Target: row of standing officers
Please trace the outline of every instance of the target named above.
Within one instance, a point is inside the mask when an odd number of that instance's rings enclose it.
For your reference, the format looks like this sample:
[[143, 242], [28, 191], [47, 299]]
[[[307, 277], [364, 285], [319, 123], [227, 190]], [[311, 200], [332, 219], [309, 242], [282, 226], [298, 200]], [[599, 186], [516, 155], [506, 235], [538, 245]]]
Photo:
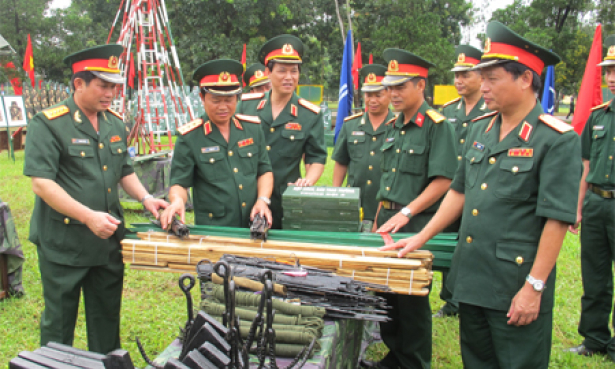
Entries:
[[[536, 99], [544, 66], [559, 63], [559, 56], [528, 41], [496, 21], [488, 25], [484, 53], [468, 46], [458, 46], [454, 82], [462, 97], [444, 106], [443, 115], [427, 106], [423, 94], [431, 62], [402, 49], [388, 49], [383, 53], [388, 66], [368, 65], [361, 71], [367, 112], [347, 118], [334, 151], [334, 186], [341, 186], [346, 176], [348, 185], [360, 187], [365, 215], [379, 232], [410, 232], [418, 234], [385, 248], [400, 248], [400, 256], [421, 246], [440, 231], [459, 231], [459, 241], [441, 297], [448, 302], [438, 315], [459, 314], [462, 358], [466, 368], [547, 368], [550, 356], [555, 272], [555, 262], [568, 226], [575, 227], [583, 216], [597, 229], [582, 240], [584, 292], [580, 332], [586, 340], [572, 351], [586, 355], [611, 350], [608, 323], [612, 293], [610, 232], [611, 207], [608, 201], [614, 195], [612, 155], [608, 137], [615, 136], [609, 103], [597, 108], [588, 121], [582, 140], [563, 122], [544, 114]], [[207, 61], [193, 73], [206, 114], [180, 128], [172, 163], [169, 202], [152, 198], [134, 175], [126, 149], [126, 132], [120, 118], [109, 109], [116, 83], [122, 83], [117, 60], [123, 48], [114, 44], [85, 50], [65, 58], [73, 71], [73, 96], [38, 115], [30, 122], [24, 174], [31, 177], [37, 199], [31, 223], [30, 239], [37, 247], [46, 308], [41, 319], [41, 344], [54, 341], [72, 344], [80, 291], [84, 293], [89, 349], [104, 353], [119, 347], [119, 325], [123, 271], [119, 242], [123, 237], [123, 216], [117, 193], [117, 183], [155, 215], [165, 207], [161, 220], [165, 226], [176, 213], [184, 217], [188, 188], [193, 187], [196, 224], [245, 227], [256, 213], [262, 213], [274, 228], [280, 228], [283, 215], [281, 196], [288, 185], [311, 186], [322, 176], [326, 157], [321, 109], [296, 95], [304, 46], [297, 37], [282, 35], [267, 41], [258, 54], [264, 69], [256, 66], [245, 77], [248, 84], [259, 89], [271, 83], [271, 91], [244, 94], [240, 103], [242, 64], [232, 60]], [[381, 334], [390, 352], [381, 362], [364, 364], [384, 368], [430, 368], [432, 319], [428, 297], [387, 295], [393, 321], [381, 325]], [[615, 47], [605, 59], [607, 83], [615, 89]], [[303, 178], [299, 172], [302, 159], [307, 171]], [[397, 117], [388, 110], [389, 102], [398, 113]]]

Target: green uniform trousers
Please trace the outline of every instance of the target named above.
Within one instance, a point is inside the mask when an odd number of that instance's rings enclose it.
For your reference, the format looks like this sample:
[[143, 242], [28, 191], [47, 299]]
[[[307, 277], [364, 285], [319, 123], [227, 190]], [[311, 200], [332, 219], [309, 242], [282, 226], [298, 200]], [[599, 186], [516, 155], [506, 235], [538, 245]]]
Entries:
[[43, 257], [39, 246], [38, 253], [45, 306], [41, 319], [41, 347], [52, 341], [72, 346], [81, 290], [84, 297], [88, 346], [88, 350], [104, 354], [114, 350], [120, 348], [120, 315], [124, 270], [124, 266], [119, 252], [113, 254], [108, 265], [87, 267], [76, 267], [50, 262]]
[[548, 369], [552, 338], [552, 312], [540, 314], [537, 320], [527, 325], [518, 327], [507, 324], [506, 311], [493, 310], [460, 302], [459, 307], [460, 333], [460, 344], [464, 369]]
[[[427, 369], [431, 367], [432, 345], [432, 317], [429, 296], [417, 296], [393, 294], [382, 294], [391, 308], [388, 315], [393, 320], [380, 324], [381, 337], [391, 352], [385, 360], [387, 366], [393, 367], [392, 363], [395, 358], [400, 368], [409, 369]], [[421, 230], [429, 221], [434, 213], [429, 214], [419, 214], [413, 217], [407, 225], [397, 232], [415, 233]], [[378, 228], [399, 211], [397, 210], [387, 210], [381, 207], [377, 222]]]
[[[613, 262], [615, 258], [615, 199], [604, 199], [591, 191], [587, 191], [582, 212], [581, 247], [581, 261], [582, 281], [584, 293], [581, 300], [582, 307], [578, 333], [584, 337], [584, 344], [588, 349], [597, 350], [608, 350], [610, 356], [615, 358], [615, 341], [612, 337], [609, 327], [609, 320], [613, 306]], [[615, 317], [611, 324], [615, 324]]]
[[442, 271], [442, 286], [440, 294], [440, 299], [446, 302], [442, 309], [444, 314], [447, 315], [458, 314], [458, 303], [455, 299], [454, 301], [452, 292], [447, 286], [447, 280], [449, 272], [447, 271]]

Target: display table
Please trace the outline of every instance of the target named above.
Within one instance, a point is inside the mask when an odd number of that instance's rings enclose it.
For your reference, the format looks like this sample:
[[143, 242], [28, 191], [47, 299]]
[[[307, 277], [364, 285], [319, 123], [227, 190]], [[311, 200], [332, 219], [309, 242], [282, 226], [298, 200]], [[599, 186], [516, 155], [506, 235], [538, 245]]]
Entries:
[[[303, 367], [305, 369], [325, 369], [334, 368], [339, 369], [344, 368], [349, 369], [357, 367], [362, 351], [361, 346], [363, 334], [363, 322], [352, 320], [326, 320], [323, 330], [323, 335], [319, 340], [321, 349], [315, 353], [306, 363]], [[181, 349], [181, 345], [179, 339], [175, 339], [154, 361], [156, 364], [163, 365], [171, 358], [176, 358], [180, 355]], [[279, 358], [276, 360], [278, 367], [283, 368], [287, 366], [292, 362], [293, 358]], [[251, 368], [256, 368], [258, 364], [255, 356], [250, 356]], [[153, 369], [150, 365], [147, 369]]]

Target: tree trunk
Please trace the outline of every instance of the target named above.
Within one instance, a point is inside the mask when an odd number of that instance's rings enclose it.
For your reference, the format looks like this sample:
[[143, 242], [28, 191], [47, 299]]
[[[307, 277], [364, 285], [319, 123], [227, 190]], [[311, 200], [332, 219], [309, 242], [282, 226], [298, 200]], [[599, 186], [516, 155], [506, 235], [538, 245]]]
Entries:
[[335, 4], [336, 12], [338, 20], [342, 37], [343, 44], [345, 42], [346, 35], [345, 34], [343, 22], [341, 17], [340, 12], [338, 0], [334, 0]]

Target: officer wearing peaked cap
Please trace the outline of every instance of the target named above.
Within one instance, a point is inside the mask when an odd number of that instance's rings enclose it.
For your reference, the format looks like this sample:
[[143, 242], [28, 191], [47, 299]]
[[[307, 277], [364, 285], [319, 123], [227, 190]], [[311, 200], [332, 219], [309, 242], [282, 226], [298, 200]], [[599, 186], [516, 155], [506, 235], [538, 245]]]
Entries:
[[394, 114], [389, 110], [390, 100], [389, 94], [382, 82], [387, 69], [384, 65], [373, 64], [362, 67], [360, 74], [363, 82], [361, 89], [367, 109], [366, 113], [360, 113], [347, 117], [340, 132], [332, 158], [336, 162], [333, 174], [333, 186], [337, 187], [341, 186], [346, 176], [348, 186], [360, 188], [364, 220], [373, 221], [375, 217], [378, 205], [376, 198], [382, 173], [380, 168], [381, 154], [380, 148], [384, 142], [386, 128], [385, 123], [394, 118]]
[[[382, 147], [382, 176], [377, 197], [380, 202], [376, 222], [379, 232], [417, 232], [429, 221], [437, 209], [442, 197], [448, 189], [457, 166], [455, 151], [453, 127], [444, 117], [428, 106], [423, 97], [428, 70], [433, 64], [407, 51], [398, 49], [386, 49], [383, 54], [388, 66], [383, 83], [389, 90], [393, 107], [400, 114], [386, 123], [387, 129]], [[429, 368], [431, 364], [432, 344], [432, 316], [428, 296], [396, 295], [384, 294], [391, 309], [389, 315], [392, 321], [381, 324], [381, 335], [390, 352], [378, 365], [382, 367]]]
[[258, 213], [263, 214], [270, 224], [272, 220], [269, 206], [273, 183], [273, 175], [258, 117], [235, 114], [236, 107], [242, 89], [240, 81], [243, 66], [236, 60], [214, 60], [203, 64], [194, 72], [193, 79], [200, 85], [200, 95], [205, 111], [203, 116], [179, 128], [180, 135], [176, 143], [171, 168], [171, 187], [169, 192], [170, 206], [165, 212], [161, 221], [163, 227], [170, 223], [174, 214], [179, 214], [184, 222], [188, 188], [193, 187], [195, 218], [196, 225], [209, 225], [239, 227], [249, 227], [249, 222]]
[[127, 148], [127, 132], [121, 117], [109, 109], [117, 83], [122, 83], [119, 66], [119, 58], [124, 48], [120, 45], [105, 45], [86, 49], [68, 56], [64, 60], [71, 68], [73, 93], [68, 99], [35, 115], [28, 127], [28, 143], [25, 153], [24, 174], [32, 178], [32, 187], [37, 196], [30, 226], [30, 240], [37, 246], [45, 306], [41, 319], [41, 346], [51, 341], [72, 345], [80, 295], [83, 290], [89, 350], [104, 353], [120, 348], [120, 314], [124, 267], [119, 243], [124, 237], [123, 211], [118, 198], [118, 182], [131, 197], [142, 201], [146, 209], [156, 215], [159, 208], [168, 206], [165, 202], [149, 195], [133, 171]]
[[[615, 341], [609, 328], [611, 312], [613, 308], [613, 276], [612, 271], [615, 255], [612, 246], [612, 239], [615, 234], [613, 227], [615, 216], [614, 206], [615, 175], [613, 165], [613, 156], [615, 137], [615, 112], [612, 100], [594, 107], [581, 135], [582, 155], [584, 170], [579, 192], [577, 222], [571, 229], [576, 235], [578, 225], [582, 220], [583, 226], [581, 232], [581, 265], [583, 288], [584, 293], [581, 299], [581, 315], [578, 331], [584, 338], [581, 345], [571, 348], [570, 351], [582, 355], [590, 356], [596, 353], [608, 353], [610, 360], [615, 361]], [[611, 92], [615, 93], [615, 34], [604, 39], [607, 54], [599, 66], [603, 67], [605, 81]]]
[[[304, 46], [300, 39], [291, 35], [281, 35], [268, 40], [259, 51], [259, 61], [267, 67], [272, 88], [269, 92], [246, 94], [242, 97], [242, 102], [238, 109], [240, 113], [258, 116], [262, 122], [261, 126], [265, 135], [266, 145], [272, 165], [275, 180], [271, 202], [271, 208], [273, 215], [273, 228], [281, 228], [283, 215], [282, 202], [282, 194], [290, 183], [299, 186], [313, 186], [322, 175], [327, 154], [324, 138], [324, 119], [319, 107], [298, 96], [295, 91], [298, 84]], [[303, 157], [306, 169], [305, 177], [301, 178], [300, 164]]]
[[263, 64], [259, 63], [254, 63], [247, 68], [245, 72], [243, 77], [244, 83], [249, 89], [251, 93], [263, 93], [269, 91], [271, 88], [271, 83], [268, 76], [269, 72]]
[[548, 368], [552, 336], [552, 314], [555, 284], [555, 263], [569, 224], [574, 224], [576, 217], [576, 196], [581, 175], [580, 139], [569, 125], [544, 113], [534, 94], [540, 90], [540, 75], [544, 67], [559, 62], [558, 56], [542, 47], [526, 40], [497, 21], [488, 24], [484, 53], [478, 66], [484, 78], [481, 89], [488, 107], [497, 111], [475, 119], [468, 134], [464, 154], [449, 191], [431, 222], [415, 236], [401, 241], [384, 249], [403, 248], [401, 254], [417, 249], [461, 215], [462, 221], [448, 282], [453, 288], [453, 298], [459, 302], [461, 352], [465, 368]]

